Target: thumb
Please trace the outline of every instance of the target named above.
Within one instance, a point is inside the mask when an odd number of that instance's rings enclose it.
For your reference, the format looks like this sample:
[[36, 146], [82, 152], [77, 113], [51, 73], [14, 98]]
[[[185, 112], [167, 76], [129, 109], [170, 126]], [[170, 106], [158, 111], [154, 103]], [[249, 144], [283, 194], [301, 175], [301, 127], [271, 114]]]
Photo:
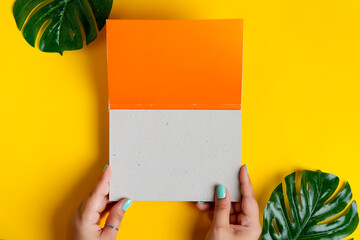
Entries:
[[126, 210], [131, 206], [132, 201], [128, 199], [122, 199], [122, 200], [118, 202], [112, 207], [106, 220], [106, 222], [101, 235], [101, 239], [108, 240], [115, 240], [121, 223]]
[[229, 194], [227, 190], [224, 186], [217, 186], [216, 190], [215, 199], [215, 204], [213, 221], [213, 225], [217, 227], [221, 226], [221, 227], [230, 225], [229, 224], [230, 212], [231, 205], [230, 198]]

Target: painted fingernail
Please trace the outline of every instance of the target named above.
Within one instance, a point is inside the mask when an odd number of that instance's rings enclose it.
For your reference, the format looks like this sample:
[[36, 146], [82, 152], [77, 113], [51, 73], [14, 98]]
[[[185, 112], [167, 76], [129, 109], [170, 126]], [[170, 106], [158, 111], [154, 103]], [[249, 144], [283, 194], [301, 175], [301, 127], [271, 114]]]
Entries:
[[218, 199], [222, 199], [226, 197], [226, 190], [224, 186], [218, 186], [217, 189], [217, 197]]
[[132, 200], [127, 200], [123, 203], [122, 208], [125, 212], [131, 205], [132, 203]]
[[103, 173], [105, 171], [108, 166], [108, 164], [106, 164], [103, 170]]
[[203, 204], [206, 202], [200, 201], [198, 201], [198, 203]]
[[249, 173], [249, 172], [247, 164], [245, 164], [245, 168], [246, 168], [248, 175]]

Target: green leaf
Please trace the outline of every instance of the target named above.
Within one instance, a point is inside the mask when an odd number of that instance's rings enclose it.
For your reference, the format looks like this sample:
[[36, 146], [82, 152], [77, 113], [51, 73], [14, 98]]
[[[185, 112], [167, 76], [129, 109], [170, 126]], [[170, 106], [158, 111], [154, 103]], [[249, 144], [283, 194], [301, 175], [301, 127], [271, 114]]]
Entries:
[[[310, 171], [302, 171], [299, 198], [296, 186], [296, 171], [285, 178], [286, 193], [289, 210], [287, 212], [284, 196], [282, 184], [278, 185], [272, 194], [265, 209], [263, 221], [262, 240], [290, 240], [294, 239], [329, 240], [343, 239], [351, 234], [357, 227], [359, 219], [356, 202], [352, 201], [352, 192], [349, 183], [346, 183], [344, 187], [338, 193], [334, 194], [339, 184], [339, 179], [337, 176], [319, 171], [318, 172]], [[327, 219], [326, 223], [322, 222]]]
[[99, 31], [103, 28], [110, 13], [112, 6], [113, 0], [16, 0], [13, 7], [13, 12], [16, 23], [19, 30], [23, 30], [23, 36], [30, 45], [34, 47], [36, 41], [37, 35], [43, 31], [39, 45], [40, 50], [47, 52], [57, 52], [61, 54], [67, 50], [75, 50], [83, 48], [83, 42], [82, 29], [83, 29], [87, 44], [91, 43], [97, 36], [97, 30]]

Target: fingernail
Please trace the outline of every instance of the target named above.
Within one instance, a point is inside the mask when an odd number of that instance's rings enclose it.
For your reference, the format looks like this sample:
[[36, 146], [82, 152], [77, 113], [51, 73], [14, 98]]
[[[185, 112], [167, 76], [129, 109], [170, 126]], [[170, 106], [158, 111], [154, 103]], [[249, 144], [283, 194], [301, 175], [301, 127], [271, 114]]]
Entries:
[[127, 200], [123, 203], [122, 208], [125, 212], [131, 205], [132, 203], [132, 200]]
[[247, 164], [245, 164], [245, 168], [246, 168], [248, 175], [249, 173], [249, 172]]
[[200, 201], [198, 201], [198, 203], [203, 204], [206, 202]]
[[226, 190], [224, 186], [218, 186], [217, 189], [217, 197], [218, 199], [222, 199], [226, 197]]
[[105, 171], [108, 166], [108, 164], [106, 164], [103, 170], [103, 173]]

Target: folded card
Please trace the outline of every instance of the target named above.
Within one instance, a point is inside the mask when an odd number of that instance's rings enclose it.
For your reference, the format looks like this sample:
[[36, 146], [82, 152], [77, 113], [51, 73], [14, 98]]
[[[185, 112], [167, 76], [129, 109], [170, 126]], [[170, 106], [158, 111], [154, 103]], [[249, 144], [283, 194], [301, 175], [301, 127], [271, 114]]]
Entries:
[[113, 173], [110, 185], [110, 201], [126, 197], [136, 200], [161, 201], [213, 201], [215, 187], [220, 184], [228, 187], [232, 200], [236, 201], [240, 199], [238, 176], [241, 163], [241, 103], [242, 81], [243, 22], [240, 18], [228, 20], [107, 20], [107, 27], [109, 108], [110, 124], [110, 164]]

